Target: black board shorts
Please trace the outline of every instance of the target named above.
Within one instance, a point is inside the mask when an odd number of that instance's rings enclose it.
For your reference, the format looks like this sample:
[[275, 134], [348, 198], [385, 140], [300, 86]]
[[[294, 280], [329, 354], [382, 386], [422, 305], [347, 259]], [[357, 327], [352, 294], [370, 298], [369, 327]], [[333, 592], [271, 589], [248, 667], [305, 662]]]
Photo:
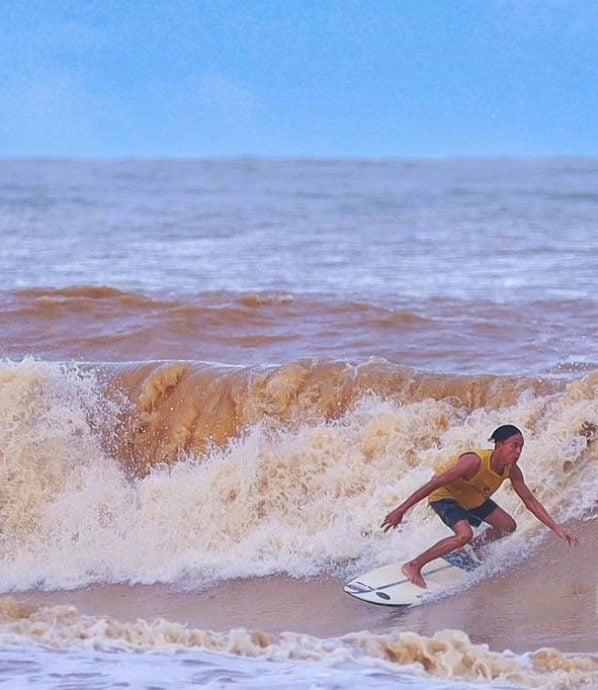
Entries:
[[443, 499], [429, 503], [430, 507], [435, 511], [443, 522], [448, 526], [452, 528], [457, 523], [462, 520], [467, 520], [471, 526], [478, 526], [498, 507], [496, 503], [489, 498], [479, 507], [472, 509], [465, 509], [456, 501], [452, 499]]

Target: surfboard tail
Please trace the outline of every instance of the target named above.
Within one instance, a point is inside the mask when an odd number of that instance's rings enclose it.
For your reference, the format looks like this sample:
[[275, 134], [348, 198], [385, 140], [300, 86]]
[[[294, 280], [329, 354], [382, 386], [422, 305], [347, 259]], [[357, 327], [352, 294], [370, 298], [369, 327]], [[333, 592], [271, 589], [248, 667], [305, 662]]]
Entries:
[[441, 558], [451, 565], [466, 571], [470, 572], [480, 567], [481, 562], [472, 550], [465, 551], [463, 548], [462, 550], [450, 552]]

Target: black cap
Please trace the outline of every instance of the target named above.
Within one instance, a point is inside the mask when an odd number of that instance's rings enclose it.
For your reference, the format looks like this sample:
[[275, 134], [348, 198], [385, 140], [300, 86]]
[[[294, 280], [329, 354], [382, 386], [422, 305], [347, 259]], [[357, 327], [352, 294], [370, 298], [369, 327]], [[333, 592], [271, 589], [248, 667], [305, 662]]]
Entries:
[[498, 427], [494, 431], [488, 440], [493, 441], [496, 443], [504, 441], [511, 437], [515, 435], [523, 435], [520, 429], [515, 426], [510, 424], [506, 424]]

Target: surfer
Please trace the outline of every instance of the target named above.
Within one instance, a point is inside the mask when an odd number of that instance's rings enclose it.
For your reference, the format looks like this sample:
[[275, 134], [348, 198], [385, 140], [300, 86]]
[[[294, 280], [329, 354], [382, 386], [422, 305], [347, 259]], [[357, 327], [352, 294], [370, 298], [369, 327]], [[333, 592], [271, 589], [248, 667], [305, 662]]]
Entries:
[[[381, 526], [385, 532], [401, 523], [407, 511], [425, 498], [444, 523], [454, 531], [454, 535], [443, 539], [417, 557], [402, 566], [402, 571], [409, 580], [419, 587], [426, 588], [426, 583], [420, 570], [429, 562], [470, 544], [474, 549], [506, 536], [516, 530], [516, 524], [513, 518], [489, 498], [507, 478], [529, 511], [571, 546], [579, 546], [578, 538], [555, 521], [540, 502], [532, 494], [517, 463], [524, 445], [523, 434], [515, 425], [507, 424], [499, 427], [493, 432], [489, 440], [494, 442], [494, 449], [476, 450], [464, 453], [444, 467], [430, 480], [386, 516]], [[491, 527], [474, 539], [472, 526], [479, 526], [483, 520]]]

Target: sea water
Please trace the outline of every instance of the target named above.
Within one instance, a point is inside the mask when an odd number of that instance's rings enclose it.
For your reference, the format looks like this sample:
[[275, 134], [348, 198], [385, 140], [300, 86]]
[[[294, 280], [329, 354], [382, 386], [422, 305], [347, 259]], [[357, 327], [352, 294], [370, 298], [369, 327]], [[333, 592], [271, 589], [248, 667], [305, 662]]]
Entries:
[[[401, 687], [598, 687], [595, 623], [595, 515], [598, 480], [594, 437], [598, 420], [595, 275], [598, 237], [598, 162], [590, 159], [353, 161], [349, 160], [7, 161], [0, 163], [1, 315], [0, 418], [0, 590], [0, 678], [12, 687], [71, 688], [277, 687], [308, 688]], [[549, 512], [583, 537], [581, 551], [573, 552], [537, 521], [508, 487], [496, 498], [520, 526], [512, 538], [492, 548], [487, 569], [463, 592], [402, 614], [356, 602], [342, 593], [342, 581], [385, 562], [408, 559], [446, 533], [423, 504], [412, 510], [403, 528], [387, 536], [378, 528], [386, 512], [425, 482], [447, 457], [484, 444], [492, 430], [504, 422], [521, 426], [527, 442], [520, 462], [528, 483]]]

